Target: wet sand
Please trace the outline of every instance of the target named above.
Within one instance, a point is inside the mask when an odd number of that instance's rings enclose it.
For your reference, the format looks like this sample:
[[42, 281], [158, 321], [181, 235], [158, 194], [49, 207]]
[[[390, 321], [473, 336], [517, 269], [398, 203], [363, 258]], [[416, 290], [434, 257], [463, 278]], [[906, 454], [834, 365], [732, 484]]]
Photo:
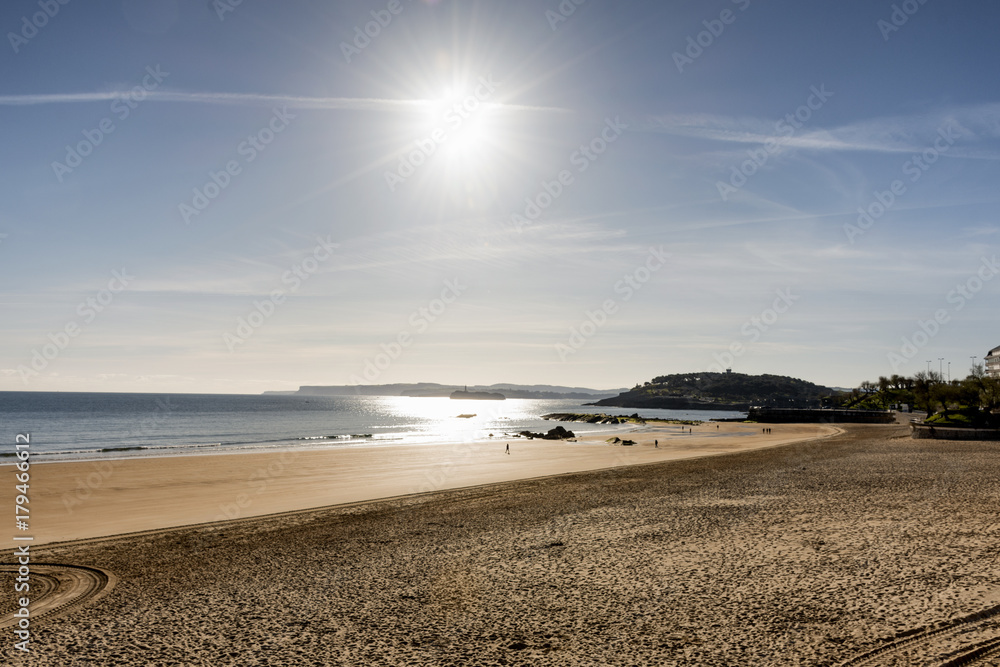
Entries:
[[67, 563], [109, 570], [120, 580], [104, 598], [53, 621], [38, 621], [31, 656], [11, 659], [17, 665], [651, 665], [836, 665], [902, 637], [911, 643], [851, 664], [942, 665], [949, 655], [1000, 637], [996, 616], [973, 615], [1000, 604], [1000, 443], [913, 441], [900, 426], [844, 426], [845, 433], [830, 438], [732, 454], [503, 483], [286, 515], [37, 549], [38, 562]]
[[[519, 439], [474, 442], [455, 445], [336, 448], [275, 453], [121, 459], [113, 461], [34, 464], [31, 471], [31, 525], [36, 544], [80, 539], [241, 518], [526, 478], [693, 457], [767, 446], [836, 432], [832, 427], [815, 425], [782, 425], [767, 436], [754, 424], [704, 424], [687, 433], [688, 427], [658, 426], [620, 435], [637, 441], [634, 447], [613, 447], [603, 442], [607, 436], [594, 436], [575, 443]], [[13, 507], [12, 486], [0, 488], [0, 507]], [[505, 444], [510, 442], [512, 455], [505, 455]], [[652, 447], [658, 438], [662, 447]]]

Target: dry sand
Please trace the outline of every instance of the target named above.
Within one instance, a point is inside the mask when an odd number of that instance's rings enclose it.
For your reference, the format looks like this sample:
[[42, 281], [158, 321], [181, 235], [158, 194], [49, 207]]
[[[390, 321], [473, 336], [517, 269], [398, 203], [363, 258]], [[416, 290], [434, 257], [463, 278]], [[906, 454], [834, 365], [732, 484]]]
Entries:
[[[847, 426], [844, 435], [767, 449], [493, 485], [243, 521], [36, 549], [39, 561], [108, 569], [120, 578], [108, 595], [55, 621], [38, 621], [30, 657], [6, 657], [20, 665], [835, 665], [903, 636], [911, 642], [851, 664], [944, 665], [945, 656], [1000, 637], [995, 615], [968, 616], [1000, 604], [999, 443], [915, 441], [899, 426]], [[912, 634], [927, 627], [941, 632]]]

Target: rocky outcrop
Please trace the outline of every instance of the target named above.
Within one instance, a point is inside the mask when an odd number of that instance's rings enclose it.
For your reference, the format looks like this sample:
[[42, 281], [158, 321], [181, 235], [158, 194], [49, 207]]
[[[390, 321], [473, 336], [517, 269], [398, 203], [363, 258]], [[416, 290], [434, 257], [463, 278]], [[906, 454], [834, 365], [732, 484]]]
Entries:
[[637, 423], [642, 424], [646, 422], [637, 413], [630, 416], [613, 416], [605, 414], [588, 414], [566, 413], [554, 413], [543, 415], [542, 419], [558, 421], [569, 421], [596, 424], [610, 424]]
[[544, 434], [540, 433], [535, 433], [528, 431], [523, 431], [518, 435], [531, 439], [560, 440], [574, 438], [575, 434], [561, 426], [557, 426]]
[[695, 410], [722, 410], [744, 412], [751, 406], [763, 406], [787, 408], [820, 408], [824, 400], [836, 394], [836, 390], [796, 378], [769, 374], [753, 375], [738, 373], [697, 372], [658, 376], [613, 398], [599, 400], [591, 405], [626, 407]]

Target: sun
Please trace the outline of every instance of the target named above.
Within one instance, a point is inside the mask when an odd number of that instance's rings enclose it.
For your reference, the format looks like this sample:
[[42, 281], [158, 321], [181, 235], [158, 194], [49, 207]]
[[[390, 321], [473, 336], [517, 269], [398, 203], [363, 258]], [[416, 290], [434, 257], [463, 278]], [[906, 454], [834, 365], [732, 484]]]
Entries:
[[456, 164], [471, 168], [487, 158], [487, 153], [495, 146], [497, 129], [495, 121], [498, 105], [490, 100], [496, 92], [496, 84], [482, 77], [477, 81], [461, 88], [447, 89], [434, 106], [430, 134], [437, 138], [442, 157], [452, 166]]
[[442, 146], [444, 158], [451, 162], [473, 167], [482, 160], [487, 160], [493, 147], [495, 135], [491, 130], [489, 119], [482, 116], [478, 116], [466, 120], [459, 126], [453, 129]]

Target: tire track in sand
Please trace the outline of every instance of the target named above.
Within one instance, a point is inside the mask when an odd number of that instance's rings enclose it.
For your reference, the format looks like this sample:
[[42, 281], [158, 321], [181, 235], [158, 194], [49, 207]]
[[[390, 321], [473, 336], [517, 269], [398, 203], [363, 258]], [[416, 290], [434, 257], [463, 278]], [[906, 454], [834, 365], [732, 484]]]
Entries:
[[[56, 564], [33, 564], [31, 566], [31, 589], [25, 596], [30, 598], [30, 617], [32, 621], [53, 619], [97, 600], [111, 591], [118, 579], [113, 573], [98, 568]], [[16, 625], [17, 619], [13, 611], [0, 615], [0, 629]], [[0, 564], [0, 572], [7, 574], [18, 574], [18, 565]]]
[[971, 647], [966, 647], [962, 653], [942, 663], [939, 667], [966, 667], [981, 664], [997, 664], [995, 659], [1000, 658], [1000, 638], [996, 638]]
[[[940, 653], [959, 633], [984, 630], [976, 627], [983, 625], [1000, 614], [1000, 604], [953, 621], [942, 627], [932, 630], [926, 628], [906, 637], [887, 643], [840, 663], [837, 667], [864, 667], [899, 664], [900, 654], [905, 654], [905, 659], [911, 661], [917, 656], [925, 656], [925, 660], [930, 658], [934, 653]], [[1000, 637], [993, 636], [977, 642], [967, 644], [956, 650], [950, 647], [949, 658], [939, 663], [939, 667], [957, 667], [976, 664], [1000, 654]]]

